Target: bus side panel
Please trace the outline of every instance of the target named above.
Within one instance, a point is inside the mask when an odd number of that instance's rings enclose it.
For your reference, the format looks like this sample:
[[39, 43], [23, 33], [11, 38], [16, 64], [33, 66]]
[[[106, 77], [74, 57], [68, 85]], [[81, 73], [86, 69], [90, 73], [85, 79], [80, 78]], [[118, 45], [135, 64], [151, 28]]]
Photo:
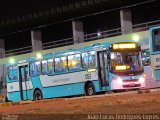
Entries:
[[32, 82], [33, 86], [33, 88], [31, 98], [33, 100], [34, 91], [36, 88], [40, 89], [42, 93], [44, 98], [45, 98], [45, 94], [43, 94], [43, 89], [42, 85], [40, 81], [40, 77], [39, 76], [35, 76], [30, 78]]
[[[40, 80], [44, 89], [43, 91], [45, 91], [44, 98], [49, 97], [55, 97], [66, 96], [73, 95], [84, 94], [84, 85], [86, 81], [90, 81], [92, 81], [95, 85], [96, 91], [100, 91], [99, 85], [99, 81], [96, 79], [98, 79], [97, 72], [93, 72], [89, 73], [86, 71], [81, 71], [79, 72], [73, 72], [66, 74], [62, 74], [51, 76], [46, 75], [42, 75], [40, 76]], [[86, 78], [87, 75], [91, 76], [88, 79], [88, 80]], [[53, 94], [51, 95], [46, 95], [46, 93], [49, 94]], [[47, 91], [53, 91], [48, 93], [47, 92]], [[97, 82], [94, 82], [95, 81]]]
[[43, 93], [43, 98], [51, 98], [55, 97], [55, 87], [54, 86], [52, 87], [47, 87], [43, 88], [42, 95]]
[[69, 86], [65, 85], [58, 85], [60, 86], [55, 86], [55, 97], [68, 96], [69, 96], [69, 90], [66, 88]]
[[101, 90], [100, 89], [100, 85], [98, 80], [94, 81], [93, 82], [95, 88], [95, 92], [100, 92]]
[[21, 100], [20, 93], [21, 92], [16, 91], [18, 92], [8, 92], [8, 95], [7, 96], [9, 101], [20, 101]]
[[[85, 83], [84, 82], [82, 83], [76, 83], [72, 84], [60, 85], [53, 87], [44, 88], [43, 90], [44, 98], [60, 97], [68, 96], [73, 95], [77, 95], [84, 94], [84, 87]], [[92, 81], [94, 85], [95, 89], [96, 92], [100, 92], [99, 82], [97, 79], [96, 81]]]
[[70, 93], [69, 94], [71, 95], [84, 94], [84, 83], [83, 82], [81, 83], [76, 83], [68, 85], [68, 88]]
[[[21, 101], [20, 92], [18, 91], [14, 91], [16, 92], [8, 92], [8, 100], [11, 101]], [[23, 100], [24, 99], [27, 100], [31, 100], [32, 99], [30, 94], [32, 93], [32, 90], [27, 90], [27, 92], [28, 96], [24, 96]], [[23, 91], [23, 94], [26, 94], [26, 91]]]
[[[12, 82], [7, 79], [8, 80], [7, 83], [8, 81], [7, 86], [8, 98], [10, 101], [14, 101], [21, 100], [21, 95], [20, 97], [21, 93], [20, 95], [19, 80], [18, 82], [16, 81], [12, 81]], [[32, 92], [33, 86], [31, 82], [32, 81], [27, 81], [25, 85], [25, 82], [22, 82], [23, 94], [23, 99], [25, 100], [29, 100], [33, 97], [30, 96], [32, 96]], [[27, 93], [26, 90], [26, 85], [27, 87]]]
[[10, 78], [5, 79], [7, 80], [7, 96], [9, 101], [20, 101], [21, 100], [19, 88], [19, 82], [17, 82], [17, 80], [12, 81], [10, 80], [8, 79]]
[[23, 90], [23, 96], [24, 94], [23, 99], [26, 100], [32, 100], [32, 94], [33, 90], [27, 90], [27, 93], [26, 90]]
[[[159, 75], [159, 76], [157, 76], [157, 78], [154, 77], [154, 73], [155, 71], [152, 71], [152, 67], [151, 66], [144, 66], [145, 74], [146, 75], [146, 81], [145, 80], [146, 88], [156, 88], [156, 87], [160, 87], [160, 74], [156, 73], [156, 75]], [[160, 72], [160, 70], [156, 72]], [[159, 79], [158, 79], [159, 78]]]
[[156, 69], [155, 72], [155, 77], [158, 82], [160, 79], [160, 69]]
[[[69, 95], [77, 95], [84, 94], [84, 90], [85, 82], [81, 82], [83, 83], [76, 83], [68, 85], [67, 85], [69, 93]], [[99, 81], [97, 80], [93, 80], [95, 81], [92, 81], [95, 88], [95, 92], [100, 92]]]

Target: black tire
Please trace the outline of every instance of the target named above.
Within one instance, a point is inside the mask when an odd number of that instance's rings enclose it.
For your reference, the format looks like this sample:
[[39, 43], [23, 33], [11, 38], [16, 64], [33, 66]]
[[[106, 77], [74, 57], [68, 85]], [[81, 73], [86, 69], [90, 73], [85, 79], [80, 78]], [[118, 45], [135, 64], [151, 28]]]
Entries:
[[115, 93], [111, 90], [110, 90], [105, 93], [107, 94], [111, 94]]
[[34, 93], [34, 97], [33, 95], [34, 100], [39, 100], [43, 99], [43, 96], [41, 91], [40, 90], [36, 90]]
[[9, 102], [8, 97], [6, 95], [3, 99], [3, 102]]
[[93, 84], [91, 83], [89, 83], [86, 88], [86, 95], [89, 96], [95, 95], [95, 88]]

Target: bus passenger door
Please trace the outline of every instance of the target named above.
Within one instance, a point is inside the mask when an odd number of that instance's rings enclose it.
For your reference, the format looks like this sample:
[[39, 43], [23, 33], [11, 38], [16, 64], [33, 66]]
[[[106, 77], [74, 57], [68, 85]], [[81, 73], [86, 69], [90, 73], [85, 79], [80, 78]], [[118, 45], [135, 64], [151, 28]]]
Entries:
[[21, 100], [27, 100], [28, 98], [28, 94], [29, 94], [27, 90], [28, 88], [27, 83], [28, 79], [27, 74], [28, 76], [28, 65], [22, 65], [24, 66], [19, 66], [19, 82], [20, 94]]
[[108, 67], [107, 62], [107, 54], [106, 50], [102, 51], [99, 51], [97, 54], [97, 56], [98, 60], [97, 58], [98, 65], [97, 63], [98, 67], [98, 74], [101, 87], [105, 86], [109, 86], [108, 76], [108, 72], [107, 65]]

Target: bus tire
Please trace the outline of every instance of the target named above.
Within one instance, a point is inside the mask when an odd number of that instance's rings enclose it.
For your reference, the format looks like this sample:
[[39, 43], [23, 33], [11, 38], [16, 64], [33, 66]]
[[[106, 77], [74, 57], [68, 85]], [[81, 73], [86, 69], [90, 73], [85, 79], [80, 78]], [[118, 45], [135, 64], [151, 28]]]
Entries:
[[89, 83], [86, 88], [86, 94], [87, 96], [91, 96], [95, 94], [95, 88], [93, 84], [91, 83]]
[[3, 102], [9, 102], [8, 97], [6, 95], [3, 99]]
[[34, 97], [33, 95], [34, 100], [39, 100], [43, 99], [43, 96], [41, 91], [40, 90], [36, 90], [34, 93]]

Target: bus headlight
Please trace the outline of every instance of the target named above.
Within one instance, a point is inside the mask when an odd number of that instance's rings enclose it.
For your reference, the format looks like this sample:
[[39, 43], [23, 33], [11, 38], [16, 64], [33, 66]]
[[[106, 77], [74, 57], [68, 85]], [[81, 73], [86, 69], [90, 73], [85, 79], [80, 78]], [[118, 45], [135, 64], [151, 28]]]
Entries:
[[117, 78], [117, 83], [122, 84], [122, 79], [121, 78]]
[[140, 77], [139, 80], [140, 83], [142, 83], [146, 80], [145, 79], [144, 77]]

